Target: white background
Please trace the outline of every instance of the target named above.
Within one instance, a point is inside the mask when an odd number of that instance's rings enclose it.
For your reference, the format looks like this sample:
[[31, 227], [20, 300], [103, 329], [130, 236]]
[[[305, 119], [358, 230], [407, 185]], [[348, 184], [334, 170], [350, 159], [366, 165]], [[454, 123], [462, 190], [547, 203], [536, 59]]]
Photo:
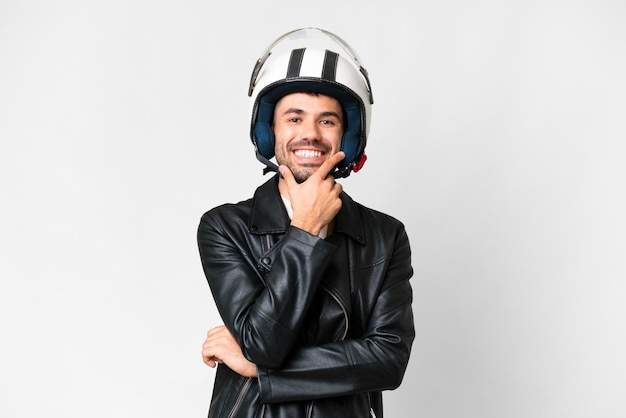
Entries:
[[386, 394], [386, 417], [465, 418], [626, 417], [626, 200], [625, 196], [626, 82], [626, 3], [620, 0], [426, 1], [158, 1], [0, 0], [0, 416], [4, 418], [38, 417], [206, 417], [214, 371], [201, 363], [199, 352], [206, 330], [220, 322], [201, 269], [194, 236], [201, 213], [220, 203], [245, 200], [264, 179], [248, 136], [248, 81], [255, 60], [274, 38], [297, 27], [316, 26], [336, 32], [357, 50], [371, 76], [375, 101], [365, 169], [342, 182], [354, 199], [403, 220], [413, 248], [416, 342], [402, 387]]

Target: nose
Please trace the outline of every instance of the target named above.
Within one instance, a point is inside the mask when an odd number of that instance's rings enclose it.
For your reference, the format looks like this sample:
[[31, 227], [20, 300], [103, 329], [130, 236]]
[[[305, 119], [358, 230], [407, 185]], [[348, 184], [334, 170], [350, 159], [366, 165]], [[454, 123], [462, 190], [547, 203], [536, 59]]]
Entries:
[[316, 120], [307, 120], [302, 122], [301, 127], [302, 128], [301, 133], [301, 139], [306, 140], [315, 141], [319, 141], [321, 138], [319, 126]]

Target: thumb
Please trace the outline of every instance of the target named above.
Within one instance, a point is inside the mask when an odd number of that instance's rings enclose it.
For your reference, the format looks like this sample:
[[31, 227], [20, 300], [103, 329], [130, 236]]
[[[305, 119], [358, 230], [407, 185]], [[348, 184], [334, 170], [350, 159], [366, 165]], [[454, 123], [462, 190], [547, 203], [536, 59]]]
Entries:
[[280, 174], [286, 182], [290, 185], [294, 183], [295, 181], [293, 174], [290, 169], [286, 166], [284, 165], [280, 165], [279, 168], [279, 172]]

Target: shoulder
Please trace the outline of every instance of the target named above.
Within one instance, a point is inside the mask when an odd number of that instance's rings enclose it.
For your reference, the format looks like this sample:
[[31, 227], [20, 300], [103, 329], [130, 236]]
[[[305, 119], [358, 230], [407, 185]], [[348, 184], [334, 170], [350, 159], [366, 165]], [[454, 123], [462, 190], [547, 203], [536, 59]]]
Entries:
[[252, 205], [252, 198], [235, 203], [225, 203], [217, 206], [207, 211], [201, 216], [201, 220], [222, 219], [230, 219], [233, 217], [244, 216], [248, 216], [250, 212]]
[[369, 207], [355, 201], [343, 192], [342, 197], [343, 205], [337, 219], [337, 231], [346, 233], [351, 236], [366, 247], [371, 249], [376, 248], [382, 251], [389, 248], [393, 248], [398, 242], [406, 240], [406, 234], [404, 224], [392, 215]]
[[238, 229], [242, 226], [247, 224], [250, 215], [252, 204], [252, 199], [248, 199], [237, 203], [225, 203], [217, 206], [205, 212], [201, 217], [198, 229], [199, 233], [212, 231], [224, 233], [234, 228]]
[[366, 206], [358, 202], [354, 202], [361, 216], [364, 221], [369, 221], [376, 224], [381, 224], [391, 226], [403, 226], [403, 223], [395, 217], [389, 214]]
[[398, 245], [398, 243], [408, 241], [408, 237], [405, 228], [404, 223], [392, 215], [368, 207], [358, 203], [356, 203], [361, 216], [361, 220], [368, 242], [377, 242], [380, 246], [382, 242], [395, 243], [394, 245]]
[[362, 225], [367, 227], [368, 225], [376, 229], [383, 229], [387, 230], [392, 229], [404, 229], [404, 224], [397, 218], [389, 214], [364, 205], [354, 200], [349, 195], [345, 194], [344, 204], [351, 207], [348, 212], [353, 211], [357, 213]]
[[267, 199], [267, 195], [277, 194], [278, 182], [277, 176], [274, 176], [261, 185], [257, 187], [252, 197], [240, 201], [236, 203], [224, 203], [213, 208], [204, 213], [201, 218], [202, 220], [219, 219], [230, 219], [233, 217], [248, 217], [252, 211], [256, 201]]

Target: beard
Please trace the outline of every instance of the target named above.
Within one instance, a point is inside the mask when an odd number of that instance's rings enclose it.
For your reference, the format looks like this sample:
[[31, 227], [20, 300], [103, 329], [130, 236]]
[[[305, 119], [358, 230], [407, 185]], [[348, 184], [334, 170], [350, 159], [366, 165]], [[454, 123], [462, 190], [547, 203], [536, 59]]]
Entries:
[[291, 171], [297, 183], [300, 184], [304, 182], [317, 170], [318, 166], [313, 164], [309, 165], [305, 165], [298, 168], [296, 168], [289, 162], [285, 164]]
[[279, 165], [284, 165], [288, 167], [292, 173], [297, 183], [300, 184], [306, 181], [320, 166], [316, 164], [301, 164], [296, 167], [292, 160], [288, 157], [292, 155], [293, 150], [302, 147], [315, 148], [327, 154], [331, 153], [331, 148], [323, 143], [315, 141], [308, 141], [298, 141], [289, 144], [286, 151], [284, 153], [278, 152], [276, 154], [276, 159]]

